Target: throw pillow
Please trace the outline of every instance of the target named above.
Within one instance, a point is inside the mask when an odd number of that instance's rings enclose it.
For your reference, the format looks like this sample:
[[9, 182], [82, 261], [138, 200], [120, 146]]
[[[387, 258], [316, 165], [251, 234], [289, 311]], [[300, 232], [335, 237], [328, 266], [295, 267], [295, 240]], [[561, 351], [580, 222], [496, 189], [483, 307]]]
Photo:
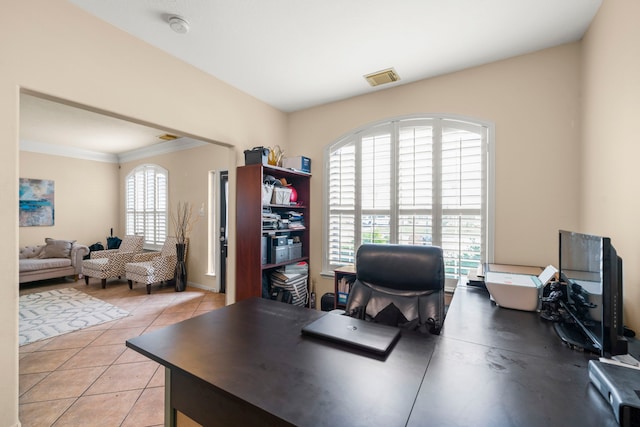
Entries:
[[75, 244], [75, 240], [70, 241], [68, 240], [59, 240], [48, 238], [45, 239], [46, 244], [41, 253], [39, 258], [66, 258], [70, 257], [71, 249], [74, 242]]

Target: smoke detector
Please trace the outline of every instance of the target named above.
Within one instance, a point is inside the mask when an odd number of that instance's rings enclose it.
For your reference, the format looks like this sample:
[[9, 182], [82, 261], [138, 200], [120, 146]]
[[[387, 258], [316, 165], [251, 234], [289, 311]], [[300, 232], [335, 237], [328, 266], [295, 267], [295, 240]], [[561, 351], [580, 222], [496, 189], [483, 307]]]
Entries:
[[380, 85], [394, 82], [400, 80], [399, 76], [393, 68], [382, 70], [377, 72], [366, 75], [364, 77], [369, 83], [373, 87]]
[[177, 33], [182, 34], [186, 34], [189, 30], [189, 23], [183, 18], [179, 16], [173, 15], [168, 18], [169, 25], [172, 30]]

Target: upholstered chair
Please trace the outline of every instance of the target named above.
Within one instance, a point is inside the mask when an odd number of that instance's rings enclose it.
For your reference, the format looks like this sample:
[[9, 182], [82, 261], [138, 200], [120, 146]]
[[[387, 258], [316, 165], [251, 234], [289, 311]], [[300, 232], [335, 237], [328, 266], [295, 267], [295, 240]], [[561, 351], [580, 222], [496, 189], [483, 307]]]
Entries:
[[176, 252], [176, 245], [177, 241], [175, 237], [167, 237], [160, 252], [149, 252], [136, 255], [133, 260], [125, 266], [125, 274], [130, 289], [133, 289], [133, 282], [146, 284], [147, 295], [151, 293], [151, 285], [157, 283], [165, 283], [174, 278], [177, 259]]
[[444, 322], [444, 291], [445, 277], [443, 255], [441, 248], [432, 246], [392, 245], [382, 244], [364, 244], [358, 250], [356, 256], [356, 280], [350, 291], [344, 314], [354, 317], [408, 329], [438, 334]]
[[126, 235], [123, 239], [118, 249], [111, 249], [99, 251], [92, 251], [89, 259], [83, 261], [83, 274], [85, 278], [85, 282], [88, 286], [90, 277], [101, 279], [102, 289], [106, 288], [106, 279], [114, 277], [121, 277], [125, 275], [125, 265], [133, 260], [135, 254], [142, 253], [144, 236], [135, 235]]

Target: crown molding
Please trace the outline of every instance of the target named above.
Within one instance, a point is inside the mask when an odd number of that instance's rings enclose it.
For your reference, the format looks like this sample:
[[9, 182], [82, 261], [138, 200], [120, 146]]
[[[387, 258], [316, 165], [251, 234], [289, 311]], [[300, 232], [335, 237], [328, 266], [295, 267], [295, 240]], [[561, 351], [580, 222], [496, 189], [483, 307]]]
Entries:
[[119, 163], [123, 163], [146, 158], [158, 155], [166, 154], [198, 147], [208, 144], [209, 143], [187, 137], [182, 137], [174, 140], [161, 142], [152, 146], [142, 148], [118, 154]]
[[51, 155], [103, 162], [117, 164], [137, 160], [163, 154], [199, 147], [208, 143], [201, 141], [186, 137], [182, 137], [175, 140], [162, 142], [154, 145], [118, 154], [112, 154], [82, 149], [80, 148], [57, 145], [33, 141], [25, 140], [20, 140], [20, 151], [25, 151]]
[[118, 163], [118, 155], [82, 149], [80, 148], [50, 144], [35, 141], [21, 140], [20, 143], [20, 151], [24, 151], [74, 158], [104, 162], [109, 163]]

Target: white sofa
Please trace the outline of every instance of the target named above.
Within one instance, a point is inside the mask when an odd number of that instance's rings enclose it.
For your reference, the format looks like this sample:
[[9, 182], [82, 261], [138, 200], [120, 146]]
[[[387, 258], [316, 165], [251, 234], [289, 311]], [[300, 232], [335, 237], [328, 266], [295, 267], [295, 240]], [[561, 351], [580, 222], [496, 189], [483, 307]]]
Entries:
[[85, 245], [78, 244], [74, 241], [64, 240], [59, 240], [47, 238], [44, 245], [28, 246], [20, 248], [19, 257], [19, 284], [40, 280], [69, 276], [74, 276], [76, 281], [82, 273], [82, 261], [84, 256], [89, 254], [89, 248]]

